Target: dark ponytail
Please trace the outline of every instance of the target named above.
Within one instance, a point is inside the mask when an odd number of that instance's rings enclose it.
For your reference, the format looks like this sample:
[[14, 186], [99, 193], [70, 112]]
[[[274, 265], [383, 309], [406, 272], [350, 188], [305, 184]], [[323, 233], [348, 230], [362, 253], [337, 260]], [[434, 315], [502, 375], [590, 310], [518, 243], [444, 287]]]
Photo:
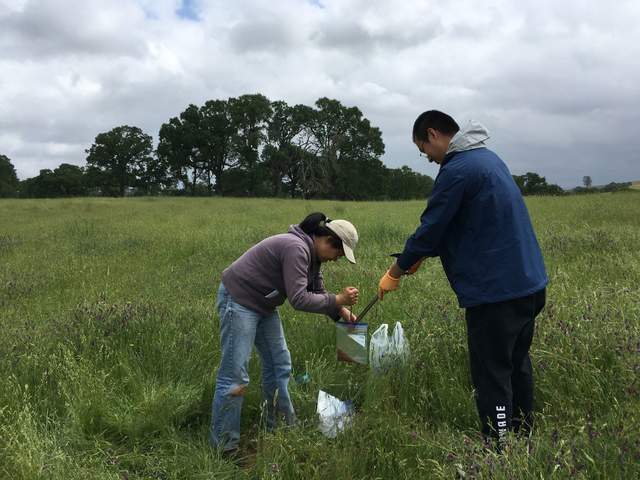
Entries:
[[333, 231], [326, 227], [326, 224], [332, 221], [320, 212], [315, 212], [308, 215], [298, 226], [308, 235], [313, 236], [329, 236], [336, 240], [340, 247], [341, 245], [341, 241], [337, 235]]

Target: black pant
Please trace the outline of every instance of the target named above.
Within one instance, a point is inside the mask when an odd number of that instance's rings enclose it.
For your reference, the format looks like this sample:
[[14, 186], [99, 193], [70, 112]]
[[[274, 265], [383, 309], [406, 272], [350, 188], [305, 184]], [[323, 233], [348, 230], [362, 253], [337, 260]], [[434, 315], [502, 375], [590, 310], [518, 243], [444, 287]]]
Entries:
[[529, 350], [534, 332], [535, 318], [545, 305], [546, 290], [542, 289], [534, 294], [524, 297], [506, 301], [467, 308], [466, 313], [468, 344], [472, 380], [475, 390], [475, 397], [484, 435], [500, 439], [510, 430], [528, 432], [532, 426], [533, 390], [533, 376]]

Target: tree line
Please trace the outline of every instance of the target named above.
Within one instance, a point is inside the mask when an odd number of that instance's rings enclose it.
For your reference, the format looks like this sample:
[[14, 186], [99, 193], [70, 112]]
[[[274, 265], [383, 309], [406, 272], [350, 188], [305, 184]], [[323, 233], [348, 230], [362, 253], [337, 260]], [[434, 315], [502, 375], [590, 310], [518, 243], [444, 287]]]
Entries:
[[[156, 148], [152, 137], [135, 126], [123, 125], [98, 134], [86, 153], [86, 166], [63, 163], [54, 169], [44, 169], [35, 177], [20, 181], [8, 157], [0, 154], [0, 197], [62, 197], [96, 195], [111, 196], [138, 195], [209, 195], [338, 199], [343, 200], [390, 200], [426, 198], [432, 190], [433, 178], [413, 171], [409, 167], [387, 168], [380, 159], [385, 149], [381, 131], [370, 123], [357, 107], [346, 107], [335, 99], [319, 98], [313, 107], [299, 104], [292, 106], [283, 101], [271, 101], [262, 94], [251, 94], [220, 100], [210, 100], [199, 106], [191, 104], [182, 112], [161, 125]], [[603, 187], [591, 187], [591, 177], [583, 177], [584, 187], [566, 191], [534, 172], [512, 176], [524, 195], [557, 195], [626, 189], [630, 184], [613, 183]]]
[[592, 186], [592, 180], [590, 176], [583, 176], [583, 187], [579, 186], [569, 190], [565, 190], [555, 184], [551, 184], [547, 183], [546, 178], [534, 172], [528, 172], [523, 175], [513, 175], [514, 180], [519, 188], [523, 195], [559, 195], [582, 194], [613, 192], [624, 190], [629, 190], [633, 182], [614, 182], [601, 186]]
[[191, 104], [182, 112], [161, 125], [156, 149], [152, 137], [138, 127], [123, 125], [97, 135], [93, 144], [87, 149], [86, 165], [81, 167], [64, 163], [55, 169], [41, 170], [38, 176], [19, 182], [14, 172], [5, 190], [14, 196], [31, 197], [46, 197], [92, 195], [120, 196], [133, 194], [144, 195], [209, 195], [339, 199], [344, 200], [363, 200], [424, 198], [432, 190], [433, 178], [413, 171], [409, 167], [387, 168], [381, 160], [385, 148], [380, 129], [372, 125], [357, 107], [346, 107], [336, 100], [321, 97], [313, 107], [302, 105], [291, 106], [282, 101], [271, 101], [261, 94], [251, 94], [225, 100], [210, 100], [199, 106]]

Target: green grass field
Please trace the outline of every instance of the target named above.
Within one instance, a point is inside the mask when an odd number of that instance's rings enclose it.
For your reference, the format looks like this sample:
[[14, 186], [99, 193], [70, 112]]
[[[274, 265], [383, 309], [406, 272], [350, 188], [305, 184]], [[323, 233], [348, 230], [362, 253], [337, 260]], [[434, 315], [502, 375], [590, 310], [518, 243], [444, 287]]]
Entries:
[[[251, 381], [243, 411], [242, 465], [219, 458], [207, 445], [211, 398], [219, 353], [214, 295], [223, 269], [250, 246], [270, 234], [280, 233], [311, 211], [322, 210], [331, 217], [351, 219], [361, 233], [357, 266], [342, 260], [324, 267], [324, 277], [332, 291], [349, 284], [360, 287], [363, 301], [374, 294], [377, 281], [416, 224], [425, 202], [353, 203], [251, 199], [134, 198], [128, 199], [2, 200], [0, 208], [0, 479], [183, 479], [274, 478], [294, 479], [541, 478], [640, 478], [640, 193], [625, 193], [527, 199], [550, 276], [547, 307], [539, 318], [532, 354], [536, 378], [537, 429], [530, 440], [513, 439], [500, 457], [483, 449], [476, 432], [478, 425], [469, 377], [463, 315], [436, 259], [432, 259], [369, 313], [370, 333], [381, 323], [402, 321], [413, 352], [408, 367], [383, 377], [372, 377], [366, 367], [335, 361], [335, 326], [325, 317], [295, 312], [286, 304], [281, 311], [296, 374], [308, 372], [312, 382], [302, 385], [291, 382], [291, 393], [301, 422], [295, 429], [268, 434], [258, 428], [261, 416], [258, 359], [251, 358]], [[315, 406], [318, 388], [356, 403], [355, 425], [332, 441], [318, 433]]]

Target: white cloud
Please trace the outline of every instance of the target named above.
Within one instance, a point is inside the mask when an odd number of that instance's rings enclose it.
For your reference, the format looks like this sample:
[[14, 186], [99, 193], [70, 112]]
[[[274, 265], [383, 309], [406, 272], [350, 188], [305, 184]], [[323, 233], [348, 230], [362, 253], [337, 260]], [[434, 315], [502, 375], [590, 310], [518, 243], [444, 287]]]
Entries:
[[81, 164], [96, 134], [122, 124], [137, 125], [156, 138], [160, 125], [192, 103], [256, 92], [292, 103], [311, 104], [324, 95], [358, 107], [382, 131], [386, 146], [385, 162], [392, 166], [407, 165], [435, 176], [435, 167], [423, 164], [409, 138], [414, 118], [426, 108], [439, 108], [452, 114], [461, 123], [475, 117], [492, 130], [492, 145], [516, 173], [535, 171], [564, 186], [580, 184], [583, 175], [591, 175], [595, 184], [640, 178], [636, 126], [640, 118], [640, 89], [637, 85], [640, 36], [635, 25], [640, 13], [638, 2], [540, 1], [529, 3], [489, 0], [480, 7], [471, 0], [398, 2], [375, 0], [283, 0], [211, 1], [189, 2], [190, 15], [177, 15], [184, 4], [179, 0], [40, 0], [14, 1], [0, 0], [0, 152], [11, 157], [21, 178], [36, 174], [42, 168], [54, 168], [62, 161]]

